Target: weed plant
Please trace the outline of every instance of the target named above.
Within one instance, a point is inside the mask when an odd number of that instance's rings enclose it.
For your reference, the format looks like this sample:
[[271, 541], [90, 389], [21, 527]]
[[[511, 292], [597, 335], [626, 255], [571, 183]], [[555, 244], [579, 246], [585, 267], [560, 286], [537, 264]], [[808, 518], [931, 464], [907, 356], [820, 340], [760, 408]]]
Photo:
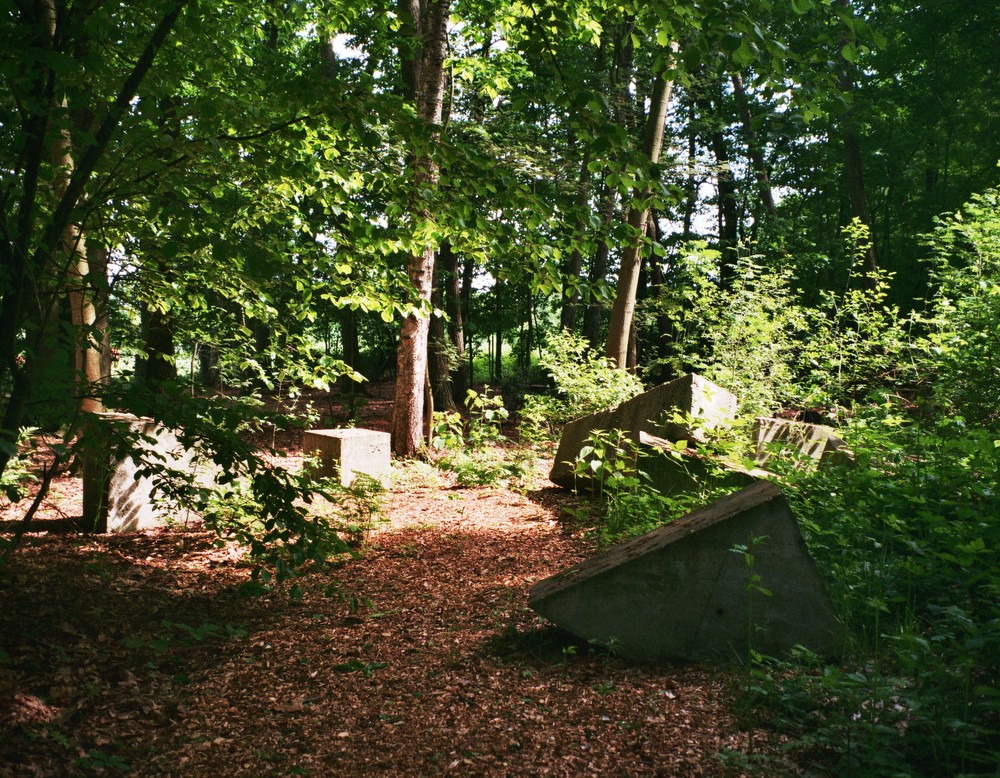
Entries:
[[501, 425], [510, 416], [500, 395], [491, 395], [488, 386], [482, 394], [470, 389], [465, 402], [469, 412], [467, 422], [455, 412], [436, 413], [431, 448], [436, 455], [435, 462], [440, 469], [454, 473], [458, 486], [465, 488], [480, 486], [519, 486], [529, 474], [531, 465], [531, 454], [521, 449], [510, 448], [506, 437], [502, 434]]

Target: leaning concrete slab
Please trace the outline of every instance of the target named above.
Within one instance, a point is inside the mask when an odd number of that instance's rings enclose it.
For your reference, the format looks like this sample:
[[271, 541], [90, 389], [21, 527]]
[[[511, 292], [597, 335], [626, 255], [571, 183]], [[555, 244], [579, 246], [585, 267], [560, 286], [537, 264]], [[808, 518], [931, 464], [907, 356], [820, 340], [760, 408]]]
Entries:
[[[163, 479], [140, 474], [143, 459], [163, 469], [175, 471], [184, 477], [193, 476], [196, 483], [209, 488], [214, 484], [215, 469], [209, 466], [196, 451], [186, 448], [178, 439], [175, 433], [151, 419], [122, 413], [95, 414], [91, 435], [92, 444], [85, 449], [83, 459], [83, 527], [96, 532], [129, 532], [167, 524], [172, 521], [184, 522], [192, 517], [192, 513], [164, 495]], [[122, 457], [117, 449], [124, 441], [131, 441], [131, 452]]]
[[755, 420], [753, 435], [756, 463], [763, 466], [775, 458], [788, 457], [799, 460], [805, 464], [820, 462], [834, 463], [847, 461], [850, 457], [850, 452], [845, 443], [832, 427], [782, 419], [760, 417]]
[[[595, 556], [533, 586], [528, 603], [539, 614], [582, 639], [611, 647], [626, 658], [726, 662], [747, 655], [748, 646], [767, 655], [781, 656], [799, 644], [826, 656], [839, 653], [843, 634], [825, 594], [820, 574], [804, 543], [795, 518], [778, 488], [768, 482], [759, 482], [668, 525]], [[751, 566], [739, 548], [747, 548], [754, 558]]]
[[340, 478], [341, 484], [346, 487], [352, 486], [358, 473], [363, 473], [379, 481], [383, 487], [387, 487], [391, 471], [390, 450], [390, 433], [358, 428], [324, 429], [304, 432], [303, 451], [305, 455], [315, 455], [319, 461], [316, 475], [323, 477]]
[[571, 488], [575, 486], [572, 463], [594, 430], [624, 430], [634, 442], [638, 442], [640, 431], [670, 440], [698, 439], [698, 432], [667, 419], [675, 411], [695, 417], [709, 427], [731, 420], [735, 415], [737, 400], [731, 393], [695, 373], [685, 376], [647, 391], [625, 402], [613, 409], [582, 417], [567, 424], [562, 434], [550, 477], [554, 483]]

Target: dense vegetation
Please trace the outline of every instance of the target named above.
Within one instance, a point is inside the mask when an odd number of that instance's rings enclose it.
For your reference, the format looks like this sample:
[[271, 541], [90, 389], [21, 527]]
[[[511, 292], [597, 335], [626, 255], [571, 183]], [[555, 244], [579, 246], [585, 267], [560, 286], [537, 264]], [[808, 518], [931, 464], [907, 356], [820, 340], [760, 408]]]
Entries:
[[[94, 444], [91, 415], [107, 407], [153, 416], [198, 442], [233, 479], [220, 499], [191, 484], [176, 486], [213, 524], [253, 545], [270, 576], [344, 548], [334, 532], [304, 509], [316, 485], [276, 467], [243, 434], [260, 425], [297, 422], [264, 410], [266, 400], [295, 398], [302, 387], [338, 388], [363, 402], [364, 380], [396, 380], [394, 450], [404, 456], [420, 451], [428, 405], [443, 413], [427, 424], [438, 457], [467, 484], [519, 478], [524, 457], [496, 458], [500, 422], [514, 410], [524, 445], [549, 438], [572, 414], [613, 404], [649, 385], [695, 370], [738, 393], [746, 418], [781, 408], [819, 412], [839, 424], [856, 457], [853, 466], [787, 473], [784, 483], [852, 635], [851, 655], [837, 668], [805, 656], [786, 666], [759, 656], [746, 674], [748, 711], [792, 730], [823, 766], [843, 772], [991, 774], [1000, 768], [1000, 583], [1000, 383], [1000, 212], [996, 37], [1000, 11], [990, 3], [862, 4], [849, 0], [641, 3], [402, 2], [363, 8], [344, 2], [0, 0], [0, 480], [5, 500], [18, 501], [29, 478], [49, 479]], [[640, 530], [689, 506], [665, 500], [621, 472], [596, 528], [609, 539]], [[41, 431], [49, 434], [45, 471], [31, 472], [26, 458]]]

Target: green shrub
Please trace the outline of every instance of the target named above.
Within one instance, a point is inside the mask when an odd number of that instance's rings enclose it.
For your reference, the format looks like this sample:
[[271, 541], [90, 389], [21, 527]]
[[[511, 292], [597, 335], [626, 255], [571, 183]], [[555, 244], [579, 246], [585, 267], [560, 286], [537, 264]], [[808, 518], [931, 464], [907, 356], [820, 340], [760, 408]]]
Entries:
[[530, 471], [530, 456], [527, 452], [506, 447], [507, 440], [501, 431], [501, 424], [509, 417], [501, 395], [491, 395], [487, 386], [482, 394], [470, 389], [465, 403], [469, 411], [469, 419], [465, 424], [460, 415], [454, 412], [436, 413], [431, 448], [436, 454], [435, 464], [441, 469], [455, 474], [457, 484], [464, 488], [479, 486], [519, 485]]
[[1000, 418], [1000, 322], [1000, 188], [973, 197], [961, 211], [941, 218], [929, 239], [932, 250], [932, 280], [937, 288], [923, 322], [927, 329], [927, 338], [921, 342], [920, 364], [941, 407], [950, 407], [970, 422], [995, 427]]
[[828, 667], [814, 660], [779, 666], [757, 693], [777, 722], [796, 734], [802, 751], [823, 759], [835, 774], [993, 774], [1000, 761], [1000, 610], [1000, 441], [955, 419], [913, 421], [888, 406], [859, 415], [843, 433], [858, 459], [853, 466], [825, 467], [810, 473], [792, 473], [785, 487], [852, 641], [846, 664]]
[[616, 368], [612, 362], [591, 349], [585, 338], [567, 331], [550, 334], [539, 358], [539, 364], [547, 371], [553, 382], [555, 395], [527, 395], [520, 413], [522, 437], [528, 440], [553, 439], [566, 422], [578, 417], [616, 406], [642, 392], [643, 388], [641, 381], [630, 373]]

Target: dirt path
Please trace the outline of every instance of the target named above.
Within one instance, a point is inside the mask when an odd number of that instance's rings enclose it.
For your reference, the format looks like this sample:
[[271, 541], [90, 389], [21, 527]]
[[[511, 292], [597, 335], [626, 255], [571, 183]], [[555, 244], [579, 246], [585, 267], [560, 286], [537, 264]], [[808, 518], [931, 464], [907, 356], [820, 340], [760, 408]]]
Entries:
[[731, 706], [737, 677], [706, 667], [634, 665], [596, 651], [541, 623], [525, 604], [530, 585], [588, 554], [588, 541], [560, 524], [558, 507], [566, 496], [539, 479], [533, 491], [461, 490], [428, 472], [400, 481], [384, 501], [391, 522], [372, 535], [364, 557], [306, 581], [304, 599], [292, 602], [285, 591], [247, 597], [248, 566], [232, 550], [215, 548], [209, 532], [175, 529], [117, 537], [35, 536], [0, 576], [0, 775], [124, 774], [193, 776], [334, 775], [738, 775], [756, 756], [718, 759], [720, 751], [775, 754], [779, 745], [766, 733], [741, 730]]

